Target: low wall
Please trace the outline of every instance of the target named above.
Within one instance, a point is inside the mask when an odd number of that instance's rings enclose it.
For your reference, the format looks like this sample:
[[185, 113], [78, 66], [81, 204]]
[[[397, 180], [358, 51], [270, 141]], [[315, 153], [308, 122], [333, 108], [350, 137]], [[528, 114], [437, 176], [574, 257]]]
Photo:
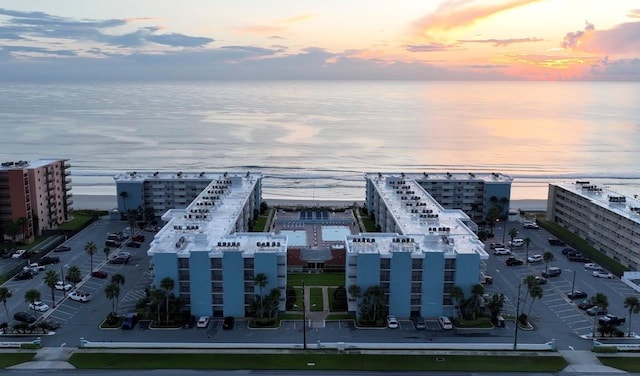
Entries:
[[616, 344], [614, 343], [604, 343], [597, 341], [593, 341], [593, 346], [596, 347], [614, 347], [619, 351], [633, 351], [635, 352], [640, 351], [640, 343], [623, 344], [621, 343]]
[[[513, 343], [360, 343], [338, 342], [307, 343], [307, 349], [334, 349], [339, 351], [352, 350], [488, 350], [513, 350]], [[260, 343], [167, 343], [145, 342], [95, 342], [81, 338], [80, 348], [120, 348], [161, 349], [232, 349], [245, 350], [249, 349], [286, 350], [299, 350], [304, 348], [301, 343], [292, 344]], [[556, 351], [554, 340], [541, 344], [517, 344], [517, 350], [536, 351]]]
[[640, 293], [640, 286], [634, 282], [640, 280], [640, 272], [624, 272], [622, 278], [621, 276], [621, 281], [636, 291]]

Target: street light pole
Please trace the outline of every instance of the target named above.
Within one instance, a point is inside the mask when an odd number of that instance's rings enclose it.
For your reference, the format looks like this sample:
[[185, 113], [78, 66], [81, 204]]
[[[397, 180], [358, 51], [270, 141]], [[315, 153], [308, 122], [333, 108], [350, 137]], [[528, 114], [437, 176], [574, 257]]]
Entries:
[[573, 270], [573, 274], [572, 287], [572, 298], [574, 294], [575, 289], [574, 291], [574, 288], [575, 286], [576, 272], [577, 271]]
[[307, 349], [306, 330], [306, 312], [305, 293], [305, 289], [304, 280], [302, 283], [302, 297], [303, 301], [302, 305], [303, 309], [303, 349], [305, 350]]
[[514, 339], [513, 350], [517, 350], [517, 340], [519, 315], [520, 294], [520, 292], [521, 284], [519, 284], [518, 287], [518, 292], [516, 309], [515, 328]]

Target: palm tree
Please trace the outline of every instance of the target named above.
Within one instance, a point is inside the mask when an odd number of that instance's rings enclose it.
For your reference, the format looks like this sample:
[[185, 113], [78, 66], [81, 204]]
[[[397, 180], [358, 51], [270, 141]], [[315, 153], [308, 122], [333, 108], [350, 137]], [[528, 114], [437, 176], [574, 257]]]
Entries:
[[97, 251], [97, 247], [96, 244], [92, 241], [88, 241], [90, 242], [87, 242], [84, 248], [84, 249], [90, 257], [90, 271], [93, 272], [93, 266], [92, 268], [93, 262], [92, 264], [93, 256]]
[[528, 253], [529, 247], [532, 242], [531, 238], [527, 237], [525, 239], [524, 237], [525, 250], [526, 254], [525, 255], [525, 260], [528, 259]]
[[[594, 303], [599, 311], [607, 308], [609, 304], [608, 299], [606, 295], [602, 293], [596, 293], [592, 298], [593, 303]], [[597, 320], [594, 317], [594, 325], [593, 336], [595, 337]]]
[[104, 290], [106, 297], [112, 301], [112, 312], [114, 312], [117, 316], [116, 305], [115, 307], [115, 302], [119, 296], [120, 288], [118, 284], [114, 283], [111, 283], [106, 286]]
[[175, 286], [175, 282], [172, 278], [168, 277], [166, 277], [161, 280], [160, 284], [160, 288], [165, 292], [166, 300], [166, 321], [168, 324], [169, 318], [169, 298]]
[[103, 251], [105, 255], [105, 256], [108, 260], [109, 255], [111, 251], [111, 248], [107, 246], [106, 245], [103, 249]]
[[[24, 298], [27, 303], [29, 303], [33, 305], [36, 301], [40, 301], [41, 299], [41, 293], [36, 289], [30, 289], [25, 292]], [[37, 319], [37, 310], [34, 310], [36, 317]]]
[[483, 299], [484, 289], [484, 287], [480, 284], [477, 284], [473, 285], [471, 290], [473, 305], [473, 318], [475, 321], [480, 305], [480, 300]]
[[640, 302], [637, 296], [630, 296], [625, 298], [624, 303], [624, 307], [628, 309], [629, 315], [629, 323], [627, 336], [630, 337], [631, 329], [631, 319], [632, 313], [636, 313], [640, 312]]
[[[119, 287], [124, 285], [125, 283], [125, 276], [119, 273], [115, 273], [117, 274], [112, 275], [111, 279], [111, 283], [114, 284], [115, 284]], [[118, 300], [116, 300], [115, 309], [116, 314], [117, 314], [118, 308]]]
[[519, 233], [518, 230], [516, 228], [512, 228], [508, 231], [511, 241], [512, 244], [514, 239], [518, 234]]
[[543, 296], [543, 290], [541, 286], [537, 283], [534, 283], [530, 289], [529, 290], [529, 295], [531, 296], [532, 300], [528, 311], [527, 316], [530, 316], [530, 312], [534, 303], [536, 299], [541, 299]]
[[128, 197], [128, 192], [124, 191], [121, 191], [119, 195], [122, 199], [123, 200], [123, 204], [124, 212], [127, 212], [126, 201], [126, 200]]
[[59, 276], [57, 272], [53, 270], [48, 270], [44, 277], [44, 281], [47, 286], [51, 289], [52, 301], [52, 307], [54, 308], [56, 307], [55, 290], [56, 283], [60, 280]]
[[67, 272], [67, 279], [73, 283], [74, 290], [76, 288], [76, 284], [82, 280], [81, 275], [81, 271], [78, 266], [72, 265], [74, 266], [70, 266]]
[[4, 225], [4, 229], [5, 233], [11, 237], [14, 244], [16, 241], [16, 236], [19, 230], [18, 227], [17, 223], [13, 221], [7, 221]]
[[25, 241], [27, 233], [27, 229], [28, 219], [25, 217], [21, 217], [16, 220], [16, 224], [21, 230], [22, 234], [22, 238], [23, 242]]
[[458, 307], [459, 315], [460, 319], [462, 319], [462, 308], [461, 304], [464, 299], [464, 292], [460, 286], [455, 285], [451, 287], [450, 293], [450, 297], [455, 301], [455, 305]]
[[4, 287], [0, 287], [0, 301], [4, 306], [5, 312], [7, 316], [7, 321], [11, 320], [10, 319], [7, 304], [8, 299], [12, 297], [12, 293], [11, 292], [8, 288]]
[[545, 274], [548, 270], [548, 263], [554, 259], [554, 254], [551, 252], [549, 251], [545, 251], [543, 255], [543, 259], [545, 262]]
[[254, 278], [254, 287], [255, 285], [259, 286], [260, 294], [259, 298], [260, 300], [261, 314], [261, 318], [264, 318], [263, 289], [268, 283], [268, 279], [265, 273], [258, 273]]
[[360, 286], [354, 284], [349, 286], [348, 291], [352, 298], [356, 299], [356, 300], [360, 298], [362, 293], [361, 288]]

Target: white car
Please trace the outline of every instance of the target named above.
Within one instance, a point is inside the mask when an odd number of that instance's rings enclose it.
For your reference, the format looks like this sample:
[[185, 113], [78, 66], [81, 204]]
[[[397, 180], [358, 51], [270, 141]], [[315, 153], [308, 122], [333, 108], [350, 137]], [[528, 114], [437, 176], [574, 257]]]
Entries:
[[587, 263], [585, 264], [584, 265], [584, 269], [587, 270], [595, 271], [599, 271], [603, 270], [601, 266], [595, 263]]
[[390, 315], [388, 316], [387, 317], [387, 327], [390, 328], [395, 329], [399, 327], [399, 324], [395, 316], [394, 315]]
[[206, 328], [209, 324], [210, 318], [207, 316], [200, 316], [197, 322], [197, 328]]
[[592, 276], [595, 277], [600, 278], [613, 279], [614, 277], [614, 275], [608, 272], [601, 270], [597, 270], [592, 272]]
[[45, 265], [41, 265], [36, 262], [34, 263], [32, 263], [27, 266], [23, 267], [23, 270], [27, 270], [32, 269], [30, 270], [42, 271], [46, 269], [46, 267]]
[[445, 330], [449, 330], [453, 329], [453, 325], [450, 319], [446, 316], [442, 316], [438, 317], [438, 322], [442, 329]]
[[512, 240], [514, 241], [509, 241], [509, 246], [514, 247], [520, 247], [524, 246], [524, 239], [518, 238], [516, 238]]
[[20, 250], [15, 251], [11, 257], [13, 259], [19, 259], [23, 256], [22, 255], [27, 251], [23, 249], [18, 249]]
[[540, 254], [535, 254], [533, 255], [528, 257], [527, 260], [528, 263], [533, 263], [542, 262], [543, 260], [543, 256]]
[[511, 253], [511, 251], [509, 249], [500, 247], [501, 248], [494, 248], [493, 252], [495, 256], [496, 255], [510, 255]]
[[88, 302], [91, 298], [91, 294], [89, 293], [76, 290], [76, 291], [71, 292], [68, 297], [72, 300], [80, 302]]
[[46, 304], [40, 301], [35, 301], [34, 303], [30, 303], [29, 305], [29, 309], [41, 312], [45, 312], [45, 311], [49, 310], [49, 306]]
[[528, 229], [539, 229], [539, 226], [534, 222], [528, 221], [523, 223], [523, 228]]
[[55, 289], [57, 290], [64, 291], [68, 291], [72, 289], [72, 285], [69, 283], [65, 283], [62, 281], [58, 281], [54, 286]]

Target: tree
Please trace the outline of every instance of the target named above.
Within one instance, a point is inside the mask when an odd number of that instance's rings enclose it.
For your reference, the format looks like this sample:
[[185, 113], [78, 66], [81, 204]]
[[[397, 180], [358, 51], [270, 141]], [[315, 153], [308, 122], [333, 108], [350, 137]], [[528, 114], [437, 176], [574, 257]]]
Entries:
[[526, 252], [525, 256], [525, 260], [528, 259], [528, 253], [529, 247], [532, 242], [531, 238], [527, 237], [522, 240], [524, 240], [525, 248], [525, 252]]
[[528, 316], [530, 316], [530, 314], [533, 304], [534, 303], [536, 299], [541, 299], [543, 296], [543, 290], [541, 286], [537, 282], [533, 284], [529, 290], [529, 294], [532, 298], [527, 315]]
[[117, 312], [115, 304], [119, 296], [120, 288], [118, 284], [114, 283], [111, 283], [106, 286], [104, 290], [106, 297], [112, 301], [112, 312], [114, 312], [117, 316]]
[[[26, 302], [31, 304], [35, 304], [36, 301], [40, 301], [41, 299], [41, 293], [36, 289], [30, 289], [25, 292], [24, 298]], [[34, 312], [37, 319], [37, 310], [34, 310]]]
[[90, 257], [90, 271], [93, 272], [93, 255], [97, 252], [97, 248], [96, 244], [92, 241], [88, 241], [90, 242], [87, 242], [84, 248], [86, 252]]
[[491, 298], [487, 304], [487, 306], [491, 314], [491, 318], [492, 320], [496, 320], [498, 315], [499, 315], [503, 308], [505, 299], [504, 294], [492, 294]]
[[72, 281], [74, 289], [76, 288], [76, 284], [82, 280], [81, 271], [78, 266], [72, 265], [74, 266], [70, 266], [67, 272], [67, 278], [71, 283]]
[[165, 292], [166, 300], [166, 322], [168, 325], [169, 319], [169, 300], [171, 293], [173, 290], [175, 286], [175, 282], [172, 278], [168, 277], [166, 277], [161, 280], [160, 284], [160, 288]]
[[28, 228], [27, 227], [28, 223], [28, 219], [25, 217], [20, 217], [16, 220], [16, 224], [19, 228], [22, 234], [22, 237], [23, 243], [27, 237], [27, 232]]
[[464, 299], [464, 292], [460, 286], [454, 285], [451, 289], [450, 294], [451, 298], [455, 301], [455, 305], [458, 309], [460, 319], [464, 318], [463, 317], [462, 312], [462, 306]]
[[126, 201], [126, 200], [128, 197], [128, 192], [124, 191], [123, 191], [118, 195], [122, 198], [123, 202], [123, 206], [124, 212], [127, 212]]
[[111, 251], [111, 248], [107, 246], [106, 245], [103, 249], [103, 251], [105, 255], [105, 256], [108, 260], [109, 255]]
[[511, 241], [512, 244], [514, 239], [518, 234], [519, 233], [518, 230], [516, 228], [512, 228], [508, 231]]
[[268, 279], [265, 273], [258, 273], [254, 278], [254, 287], [256, 284], [259, 288], [260, 292], [259, 298], [260, 302], [260, 309], [261, 313], [260, 314], [261, 318], [264, 318], [263, 289], [268, 283]]
[[360, 286], [354, 284], [349, 286], [348, 291], [352, 298], [356, 300], [360, 298], [362, 293], [361, 290]]
[[4, 230], [6, 234], [10, 236], [14, 244], [16, 241], [16, 236], [19, 230], [19, 227], [16, 222], [12, 221], [7, 221], [4, 225]]
[[526, 303], [530, 295], [530, 291], [532, 287], [532, 286], [538, 283], [535, 275], [527, 275], [523, 281], [527, 289], [523, 302], [523, 308], [526, 307]]
[[502, 214], [503, 217], [506, 216], [507, 212], [506, 208], [508, 203], [509, 203], [509, 199], [506, 197], [501, 197], [499, 201], [500, 203]]
[[10, 319], [7, 304], [8, 299], [12, 297], [12, 293], [11, 292], [8, 288], [4, 287], [0, 287], [0, 301], [3, 304], [7, 318], [7, 321], [11, 320]]
[[132, 238], [135, 231], [137, 220], [137, 211], [133, 210], [129, 210], [127, 218], [129, 226], [130, 231], [129, 234], [131, 238]]
[[471, 293], [471, 301], [473, 309], [472, 311], [473, 319], [474, 320], [475, 320], [477, 315], [479, 312], [481, 305], [483, 297], [484, 291], [484, 287], [480, 284], [476, 284], [472, 286]]
[[624, 307], [628, 309], [629, 314], [629, 318], [628, 331], [627, 336], [630, 337], [631, 331], [631, 318], [633, 313], [637, 313], [640, 312], [640, 302], [637, 296], [629, 296], [625, 298], [624, 303]]
[[554, 259], [554, 254], [551, 252], [549, 251], [545, 251], [543, 255], [543, 259], [545, 262], [545, 274], [548, 270], [548, 263]]
[[[112, 275], [111, 279], [111, 283], [114, 284], [116, 284], [119, 288], [125, 284], [125, 276], [119, 273], [115, 273], [117, 274]], [[118, 300], [116, 300], [115, 309], [116, 315], [118, 311]]]
[[52, 303], [52, 307], [54, 308], [56, 307], [55, 290], [56, 283], [60, 280], [60, 278], [57, 272], [53, 270], [48, 270], [44, 277], [44, 281], [47, 286], [51, 289]]
[[384, 292], [379, 285], [369, 286], [365, 292], [361, 303], [361, 314], [365, 320], [377, 321], [377, 319], [383, 315], [384, 307]]

